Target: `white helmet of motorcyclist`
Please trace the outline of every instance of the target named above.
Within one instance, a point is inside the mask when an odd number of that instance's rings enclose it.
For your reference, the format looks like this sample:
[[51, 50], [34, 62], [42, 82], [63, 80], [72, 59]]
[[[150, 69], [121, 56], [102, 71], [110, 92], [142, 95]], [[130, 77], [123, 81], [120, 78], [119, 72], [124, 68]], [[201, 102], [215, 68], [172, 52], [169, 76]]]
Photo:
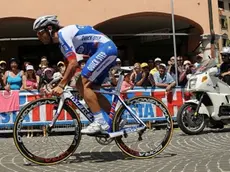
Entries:
[[223, 47], [221, 53], [223, 55], [230, 55], [230, 47]]

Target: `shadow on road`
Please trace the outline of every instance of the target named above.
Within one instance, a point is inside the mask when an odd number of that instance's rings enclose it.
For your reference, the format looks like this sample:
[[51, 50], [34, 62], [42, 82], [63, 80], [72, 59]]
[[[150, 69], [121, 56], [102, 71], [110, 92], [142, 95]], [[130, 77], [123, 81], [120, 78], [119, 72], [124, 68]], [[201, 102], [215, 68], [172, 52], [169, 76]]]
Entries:
[[[126, 155], [121, 152], [117, 151], [118, 152], [88, 152], [76, 153], [74, 154], [69, 158], [65, 161], [60, 163], [61, 164], [79, 163], [85, 162], [94, 163], [102, 163], [119, 160], [145, 160], [143, 159], [137, 159], [130, 157]], [[178, 155], [176, 154], [164, 152], [159, 155], [155, 156], [157, 157], [152, 158], [154, 161], [154, 158], [167, 158], [172, 157]], [[24, 166], [39, 166], [39, 165], [28, 162], [29, 163], [25, 163]], [[149, 160], [151, 159], [146, 159]]]
[[[126, 155], [121, 152], [117, 151], [119, 152], [87, 152], [83, 152], [80, 154], [75, 154], [73, 155], [77, 158], [74, 160], [68, 160], [72, 163], [76, 162], [76, 163], [88, 161], [94, 163], [106, 162], [120, 160], [138, 160], [138, 159], [130, 157]], [[178, 154], [168, 153], [161, 153], [161, 154], [155, 157], [156, 158], [164, 158], [171, 157], [176, 155]], [[142, 158], [141, 160], [143, 160]]]

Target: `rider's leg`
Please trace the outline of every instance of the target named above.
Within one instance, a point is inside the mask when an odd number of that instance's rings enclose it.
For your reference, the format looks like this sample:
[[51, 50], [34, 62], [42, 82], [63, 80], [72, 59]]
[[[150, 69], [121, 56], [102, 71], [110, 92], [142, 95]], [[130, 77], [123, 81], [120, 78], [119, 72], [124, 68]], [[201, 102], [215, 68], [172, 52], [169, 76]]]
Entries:
[[[111, 105], [107, 98], [100, 93], [94, 93], [96, 94], [99, 105], [105, 112], [109, 114], [111, 107]], [[82, 83], [82, 79], [80, 76], [76, 82], [76, 87], [79, 92], [79, 93], [83, 98], [84, 96], [84, 88]], [[97, 90], [99, 89], [98, 86], [92, 86], [93, 90]], [[91, 111], [91, 108], [90, 109]]]
[[91, 81], [84, 77], [82, 77], [83, 93], [83, 97], [86, 102], [88, 105], [91, 111], [94, 115], [94, 122], [92, 123], [86, 128], [81, 131], [82, 133], [91, 134], [98, 132], [103, 131], [109, 130], [110, 126], [110, 124], [109, 126], [110, 120], [108, 114], [100, 107], [98, 98], [96, 94], [91, 88]]
[[98, 50], [94, 55], [90, 57], [83, 69], [81, 73], [82, 77], [83, 97], [86, 102], [91, 110], [94, 114], [94, 122], [92, 123], [86, 128], [81, 131], [82, 133], [91, 134], [102, 131], [106, 131], [111, 127], [107, 124], [109, 124], [111, 120], [109, 118], [108, 114], [101, 108], [99, 104], [99, 100], [96, 94], [92, 89], [92, 83], [99, 84], [103, 83], [102, 82], [105, 78], [109, 71], [111, 67], [115, 65], [116, 61], [117, 53], [117, 49], [114, 43], [110, 42], [109, 42], [105, 44], [100, 48]]
[[100, 107], [104, 110], [105, 110], [106, 113], [109, 114], [111, 108], [111, 104], [110, 103], [106, 97], [100, 93], [96, 93]]
[[91, 89], [91, 84], [89, 80], [87, 78], [83, 77], [82, 77], [83, 93], [83, 97], [86, 102], [90, 108], [91, 112], [94, 113], [98, 112], [102, 109], [101, 108], [98, 102], [99, 102], [95, 92]]

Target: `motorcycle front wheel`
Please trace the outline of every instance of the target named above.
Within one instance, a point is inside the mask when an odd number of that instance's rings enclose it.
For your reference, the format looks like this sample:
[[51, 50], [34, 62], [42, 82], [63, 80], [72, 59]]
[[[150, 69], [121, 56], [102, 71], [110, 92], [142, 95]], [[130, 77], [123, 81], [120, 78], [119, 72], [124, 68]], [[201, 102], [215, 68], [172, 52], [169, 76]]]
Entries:
[[193, 103], [184, 103], [186, 104], [182, 105], [178, 112], [177, 117], [177, 122], [180, 129], [185, 133], [191, 135], [195, 135], [200, 133], [204, 130], [205, 126], [205, 118], [204, 114], [199, 114], [195, 115], [196, 107], [197, 109], [197, 104]]

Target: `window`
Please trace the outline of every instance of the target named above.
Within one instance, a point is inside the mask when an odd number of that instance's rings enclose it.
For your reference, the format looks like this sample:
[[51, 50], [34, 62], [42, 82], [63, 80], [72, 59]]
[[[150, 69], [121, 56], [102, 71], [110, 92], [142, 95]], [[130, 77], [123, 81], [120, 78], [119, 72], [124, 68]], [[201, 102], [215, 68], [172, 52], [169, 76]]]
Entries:
[[224, 2], [219, 0], [218, 1], [218, 7], [224, 9]]
[[220, 16], [220, 19], [221, 29], [227, 30], [228, 28], [228, 22], [226, 16]]

